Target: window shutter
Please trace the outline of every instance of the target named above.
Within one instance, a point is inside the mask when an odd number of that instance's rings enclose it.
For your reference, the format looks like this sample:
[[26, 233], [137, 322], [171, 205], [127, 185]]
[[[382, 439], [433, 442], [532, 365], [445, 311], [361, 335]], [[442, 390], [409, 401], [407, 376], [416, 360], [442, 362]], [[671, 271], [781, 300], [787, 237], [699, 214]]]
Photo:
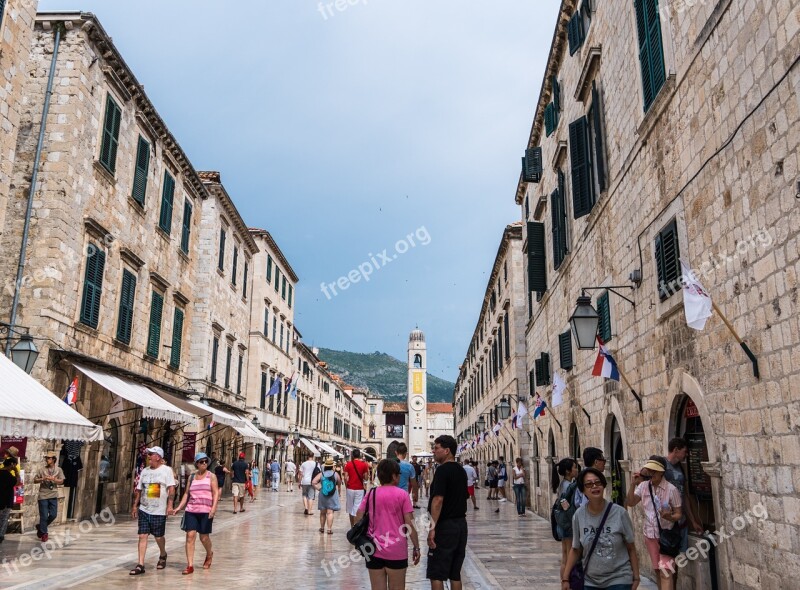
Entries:
[[665, 300], [680, 288], [679, 278], [681, 274], [679, 259], [680, 255], [676, 223], [673, 219], [656, 237], [655, 249], [659, 296], [661, 300]]
[[236, 286], [237, 277], [238, 259], [238, 247], [234, 245], [233, 254], [232, 272], [231, 283]]
[[568, 23], [568, 37], [570, 56], [574, 55], [583, 43], [584, 37], [583, 18], [579, 11], [576, 11], [575, 13]]
[[600, 192], [606, 191], [606, 174], [604, 152], [604, 141], [602, 123], [602, 110], [600, 100], [600, 96], [595, 83], [593, 81], [592, 88], [592, 108], [595, 144], [595, 154], [598, 182]]
[[553, 103], [550, 103], [546, 106], [544, 116], [546, 136], [549, 137], [554, 131], [556, 126], [555, 123], [555, 108]]
[[550, 357], [549, 353], [542, 353], [541, 356], [542, 367], [544, 380], [545, 380], [544, 385], [550, 385], [551, 381], [550, 366]]
[[226, 362], [225, 377], [224, 386], [226, 389], [230, 389], [230, 374], [232, 358], [232, 348], [228, 345], [226, 353]]
[[0, 25], [2, 25], [4, 12], [6, 0], [0, 0]]
[[115, 169], [121, 118], [121, 110], [109, 93], [107, 97], [100, 156], [100, 162], [110, 173], [115, 174]]
[[593, 206], [592, 189], [592, 181], [590, 167], [590, 160], [588, 140], [588, 125], [585, 115], [569, 125], [569, 132], [573, 201], [573, 213], [575, 220], [589, 214]]
[[127, 270], [123, 270], [123, 274], [120, 299], [119, 315], [117, 333], [117, 340], [125, 344], [130, 344], [132, 329], [132, 322], [135, 296], [136, 278], [132, 273]]
[[247, 278], [248, 274], [249, 266], [247, 261], [245, 261], [243, 273], [243, 279], [242, 283], [243, 289], [243, 298], [247, 299]]
[[293, 286], [289, 283], [288, 290], [288, 305], [290, 309], [292, 307], [293, 299]]
[[597, 298], [597, 309], [599, 318], [598, 329], [599, 335], [605, 344], [612, 340], [612, 333], [610, 309], [609, 293], [605, 292]]
[[528, 267], [529, 291], [534, 291], [538, 293], [543, 293], [547, 290], [546, 275], [545, 231], [543, 223], [533, 222], [527, 222], [528, 244]]
[[563, 196], [558, 188], [551, 195], [551, 213], [553, 244], [553, 257], [554, 269], [558, 269], [563, 261], [566, 252], [564, 246], [566, 241], [565, 230], [565, 225], [563, 217]]
[[542, 147], [533, 147], [527, 149], [522, 160], [523, 181], [537, 183], [541, 180], [543, 168], [542, 151]]
[[237, 382], [237, 394], [241, 394], [242, 379], [243, 367], [243, 356], [240, 354], [238, 358]]
[[648, 110], [665, 81], [665, 72], [660, 24], [660, 17], [658, 9], [658, 0], [635, 0], [635, 4], [639, 49], [640, 64], [642, 77], [644, 111]]
[[560, 334], [559, 337], [560, 367], [564, 370], [570, 370], [574, 367], [573, 359], [571, 333], [568, 329], [566, 332]]
[[529, 393], [532, 398], [535, 394], [536, 380], [536, 375], [535, 368], [540, 360], [536, 359], [534, 361], [534, 368], [530, 370], [529, 375]]
[[212, 350], [211, 373], [210, 380], [216, 384], [218, 359], [219, 339], [215, 336], [212, 342]]
[[561, 111], [561, 102], [560, 85], [558, 81], [556, 76], [552, 76], [551, 81], [552, 86], [553, 102], [554, 108], [557, 114]]
[[184, 203], [184, 210], [182, 223], [181, 246], [181, 250], [187, 255], [189, 251], [191, 228], [191, 219], [193, 211], [193, 207], [187, 198]]
[[163, 188], [162, 189], [162, 200], [159, 221], [159, 227], [168, 234], [170, 234], [171, 229], [175, 183], [174, 179], [169, 172], [165, 171]]
[[105, 252], [96, 247], [94, 244], [90, 244], [89, 249], [90, 254], [87, 259], [80, 319], [81, 323], [96, 329], [99, 322], [99, 315], [105, 259]]
[[154, 358], [159, 358], [161, 327], [163, 312], [163, 296], [153, 290], [152, 296], [147, 349], [147, 355]]
[[144, 205], [145, 200], [149, 166], [150, 156], [150, 146], [148, 142], [140, 136], [138, 142], [135, 171], [133, 183], [132, 198], [141, 205]]
[[176, 307], [173, 323], [172, 346], [169, 366], [176, 369], [180, 367], [182, 340], [182, 332], [184, 320], [184, 311]]
[[266, 276], [266, 281], [267, 283], [271, 283], [272, 277], [272, 272], [273, 262], [271, 256], [272, 255], [268, 255], [267, 263]]
[[224, 228], [220, 230], [220, 241], [218, 261], [218, 269], [222, 271], [224, 270], [225, 244], [226, 242], [226, 236]]

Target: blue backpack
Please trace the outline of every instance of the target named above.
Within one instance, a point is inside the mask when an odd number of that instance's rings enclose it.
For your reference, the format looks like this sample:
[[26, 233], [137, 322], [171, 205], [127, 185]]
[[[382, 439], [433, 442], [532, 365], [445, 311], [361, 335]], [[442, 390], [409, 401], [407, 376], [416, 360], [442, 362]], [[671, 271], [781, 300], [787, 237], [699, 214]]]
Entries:
[[323, 496], [328, 497], [332, 496], [335, 491], [335, 474], [329, 476], [325, 476], [323, 475], [321, 488], [321, 492]]

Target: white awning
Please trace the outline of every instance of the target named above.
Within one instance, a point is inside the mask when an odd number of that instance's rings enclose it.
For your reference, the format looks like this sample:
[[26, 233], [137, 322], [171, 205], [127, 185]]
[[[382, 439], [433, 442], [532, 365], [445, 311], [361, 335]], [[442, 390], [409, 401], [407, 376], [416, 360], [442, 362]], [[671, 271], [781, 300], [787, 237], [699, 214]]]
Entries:
[[270, 437], [261, 432], [261, 431], [252, 424], [242, 419], [242, 425], [234, 426], [234, 429], [242, 435], [244, 442], [254, 444], [262, 444], [268, 447], [274, 447], [274, 440]]
[[37, 381], [26, 373], [5, 356], [0, 353], [0, 382], [4, 385], [0, 389], [0, 436], [27, 437], [54, 440], [77, 440], [91, 442], [104, 439], [102, 427], [94, 424], [80, 414]]
[[215, 422], [236, 428], [247, 422], [241, 418], [237, 416], [203, 403], [199, 401], [189, 400], [188, 403], [203, 411], [206, 414], [211, 414]]
[[365, 452], [366, 451], [361, 451], [362, 454], [367, 457], [373, 460], [373, 461], [377, 461], [377, 458], [370, 454]]
[[316, 457], [320, 457], [321, 453], [317, 447], [312, 442], [305, 438], [301, 437], [300, 442]]
[[142, 415], [147, 418], [151, 418], [177, 422], [197, 424], [197, 416], [187, 412], [174, 405], [146, 387], [127, 379], [74, 363], [75, 368], [106, 389], [115, 394], [142, 408]]
[[320, 441], [314, 441], [314, 444], [318, 447], [323, 451], [336, 457], [343, 457], [344, 455], [330, 446]]

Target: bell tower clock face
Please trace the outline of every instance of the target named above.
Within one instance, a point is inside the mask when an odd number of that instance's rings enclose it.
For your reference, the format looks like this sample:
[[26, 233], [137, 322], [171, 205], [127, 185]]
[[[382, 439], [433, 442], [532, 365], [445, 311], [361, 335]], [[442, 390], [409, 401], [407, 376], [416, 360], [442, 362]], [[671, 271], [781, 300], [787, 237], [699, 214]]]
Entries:
[[412, 409], [416, 411], [422, 411], [425, 406], [425, 402], [422, 396], [418, 395], [414, 395], [411, 400], [410, 404]]

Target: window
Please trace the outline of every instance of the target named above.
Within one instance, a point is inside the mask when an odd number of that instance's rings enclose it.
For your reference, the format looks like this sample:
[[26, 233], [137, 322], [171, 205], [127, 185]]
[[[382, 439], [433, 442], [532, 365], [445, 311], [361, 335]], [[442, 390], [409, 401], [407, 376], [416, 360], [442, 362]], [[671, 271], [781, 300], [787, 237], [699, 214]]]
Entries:
[[528, 244], [528, 270], [529, 292], [534, 292], [542, 294], [547, 290], [546, 273], [545, 237], [544, 224], [536, 222], [527, 222]]
[[175, 369], [179, 369], [180, 367], [182, 342], [182, 334], [184, 319], [184, 311], [181, 309], [176, 307], [173, 320], [172, 345], [169, 366]]
[[100, 164], [113, 175], [115, 171], [121, 119], [121, 110], [110, 94], [107, 97], [105, 114], [102, 137], [100, 156]]
[[175, 180], [169, 172], [165, 171], [160, 214], [159, 219], [159, 228], [170, 235], [171, 230], [173, 203], [175, 188]]
[[282, 299], [286, 300], [287, 290], [287, 284], [286, 277], [285, 274], [282, 278], [281, 294], [282, 298]]
[[549, 385], [551, 381], [550, 368], [550, 359], [548, 353], [541, 353], [540, 358], [534, 361], [534, 365], [536, 376], [536, 386], [545, 386]]
[[5, 0], [0, 0], [0, 25], [2, 25], [3, 19], [4, 10], [5, 6]]
[[220, 229], [220, 240], [218, 260], [218, 268], [220, 271], [224, 271], [225, 245], [226, 241], [226, 237], [225, 228]]
[[538, 183], [541, 179], [543, 168], [542, 151], [542, 147], [533, 147], [526, 150], [525, 155], [522, 159], [522, 170], [523, 180], [526, 182]]
[[269, 283], [271, 282], [272, 278], [273, 261], [271, 255], [268, 254], [267, 262], [266, 275], [266, 282]]
[[219, 338], [214, 335], [212, 345], [211, 373], [210, 380], [214, 383], [216, 383], [217, 373], [218, 358], [219, 344]]
[[163, 296], [155, 290], [152, 293], [149, 327], [146, 353], [149, 356], [156, 359], [159, 359], [161, 328], [163, 311]]
[[120, 300], [119, 314], [116, 339], [125, 344], [130, 344], [132, 329], [133, 310], [134, 306], [136, 283], [136, 278], [132, 273], [125, 269], [123, 273]]
[[568, 24], [568, 35], [569, 51], [571, 56], [575, 54], [582, 45], [585, 39], [585, 34], [583, 16], [580, 11], [576, 11]]
[[150, 156], [150, 145], [144, 138], [140, 136], [138, 142], [136, 161], [133, 184], [132, 197], [136, 202], [143, 206], [145, 201], [149, 166]]
[[591, 160], [593, 165], [592, 169], [595, 194], [599, 195], [606, 190], [607, 186], [606, 175], [606, 166], [602, 120], [602, 108], [600, 98], [600, 94], [594, 81], [592, 87], [592, 103], [588, 113], [587, 118], [589, 129], [589, 148], [593, 151]]
[[247, 299], [247, 282], [249, 267], [249, 262], [246, 260], [244, 264], [243, 274], [242, 287], [242, 295], [243, 299]]
[[284, 326], [283, 322], [281, 322], [280, 327], [280, 336], [279, 345], [282, 350], [284, 346]]
[[527, 194], [526, 195], [524, 203], [524, 220], [526, 221], [529, 219], [530, 215], [529, 198]]
[[[275, 395], [271, 395], [269, 396], [268, 405], [268, 409], [271, 413], [272, 412], [274, 411], [274, 407]], [[274, 381], [277, 377], [274, 375], [272, 375], [272, 380], [274, 385]]]
[[667, 299], [677, 291], [681, 290], [680, 276], [681, 272], [679, 259], [680, 255], [676, 221], [673, 219], [668, 225], [657, 234], [655, 242], [655, 254], [659, 296], [662, 301]]
[[572, 349], [572, 345], [571, 334], [569, 330], [560, 334], [559, 337], [560, 367], [564, 370], [571, 370], [574, 365]]
[[261, 376], [261, 389], [260, 408], [265, 410], [266, 406], [267, 382], [267, 373], [262, 371]]
[[569, 135], [573, 201], [573, 215], [576, 220], [590, 213], [595, 203], [596, 199], [594, 188], [592, 157], [590, 148], [589, 127], [587, 117], [583, 116], [569, 125]]
[[241, 396], [242, 390], [242, 380], [244, 359], [243, 355], [240, 354], [238, 358], [237, 379], [237, 394]]
[[265, 308], [264, 317], [263, 333], [265, 337], [268, 337], [269, 317], [269, 307]]
[[644, 112], [648, 111], [666, 79], [662, 40], [660, 24], [659, 5], [659, 0], [634, 0], [639, 46], [639, 54], [643, 92], [643, 100]]
[[191, 220], [193, 209], [191, 202], [187, 199], [184, 200], [184, 209], [182, 222], [181, 245], [181, 250], [184, 254], [188, 254], [190, 244], [191, 224]]
[[554, 269], [558, 269], [562, 263], [568, 252], [567, 225], [567, 218], [565, 194], [565, 179], [563, 174], [559, 169], [558, 174], [558, 187], [551, 195], [552, 230], [553, 246], [553, 257]]
[[605, 344], [612, 339], [612, 334], [610, 310], [609, 293], [606, 291], [597, 298], [597, 310], [599, 318], [598, 327], [598, 333]]
[[80, 322], [86, 325], [96, 329], [98, 325], [105, 258], [105, 252], [101, 250], [95, 245], [90, 243], [88, 248], [88, 252], [85, 275], [83, 293], [80, 316]]
[[225, 376], [224, 385], [225, 389], [230, 389], [230, 377], [232, 358], [232, 353], [233, 351], [231, 346], [227, 346]]
[[231, 280], [231, 284], [235, 286], [237, 278], [238, 258], [238, 246], [234, 245], [233, 253], [232, 274]]
[[288, 286], [288, 300], [287, 298], [289, 308], [293, 307], [292, 306], [293, 298], [293, 287], [290, 283]]
[[510, 340], [509, 319], [509, 315], [507, 312], [504, 318], [504, 326], [505, 348], [505, 356], [506, 360], [510, 360]]
[[279, 292], [280, 286], [280, 278], [281, 274], [279, 269], [276, 264], [275, 271], [275, 281], [274, 285], [276, 293]]
[[275, 343], [277, 339], [277, 318], [274, 314], [273, 317], [273, 325], [272, 338], [272, 342]]
[[546, 136], [549, 137], [554, 132], [557, 127], [558, 123], [558, 113], [555, 108], [554, 103], [550, 102], [546, 107], [544, 116]]

